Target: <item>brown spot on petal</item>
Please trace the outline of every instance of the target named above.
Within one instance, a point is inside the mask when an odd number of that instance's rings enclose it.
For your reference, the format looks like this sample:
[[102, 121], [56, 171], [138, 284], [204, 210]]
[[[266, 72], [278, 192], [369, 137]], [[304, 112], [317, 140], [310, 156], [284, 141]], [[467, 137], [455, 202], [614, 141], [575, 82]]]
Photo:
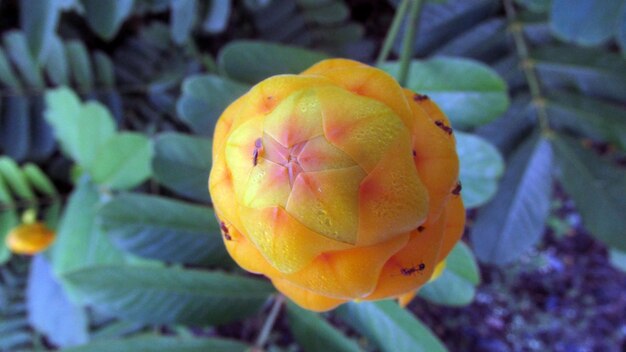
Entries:
[[420, 263], [417, 267], [401, 268], [401, 270], [400, 270], [402, 275], [407, 276], [413, 275], [414, 273], [423, 271], [426, 267], [427, 266], [423, 263]]
[[225, 239], [229, 241], [233, 239], [232, 238], [229, 233], [229, 230], [225, 223], [222, 221], [220, 221], [220, 228]]
[[422, 232], [426, 229], [425, 228], [424, 226], [420, 226], [416, 229], [420, 232]]
[[439, 120], [437, 121], [435, 121], [436, 126], [437, 126], [449, 135], [450, 135], [453, 133], [453, 129], [445, 124], [443, 121]]
[[255, 140], [255, 147], [253, 151], [253, 166], [256, 166], [258, 163], [258, 159], [259, 153], [262, 147], [262, 140], [263, 139], [259, 138]]
[[426, 95], [419, 94], [415, 93], [413, 96], [413, 100], [417, 102], [427, 100], [430, 98]]
[[458, 181], [456, 187], [452, 190], [452, 194], [457, 195], [457, 196], [460, 195], [462, 189], [462, 185], [460, 181]]
[[227, 227], [223, 221], [221, 221], [220, 224], [220, 228], [224, 234], [225, 233], [228, 234], [229, 232], [228, 228]]

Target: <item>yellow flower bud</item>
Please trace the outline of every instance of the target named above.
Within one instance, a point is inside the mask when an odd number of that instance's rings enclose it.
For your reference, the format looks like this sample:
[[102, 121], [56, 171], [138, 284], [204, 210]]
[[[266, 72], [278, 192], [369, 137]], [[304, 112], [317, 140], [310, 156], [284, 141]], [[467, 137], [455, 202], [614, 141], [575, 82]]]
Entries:
[[221, 116], [216, 126], [209, 188], [217, 215], [220, 220], [226, 246], [233, 259], [246, 270], [268, 276], [276, 288], [304, 308], [320, 311], [331, 309], [349, 300], [373, 300], [400, 297], [415, 291], [428, 281], [438, 263], [442, 262], [463, 233], [465, 217], [458, 180], [459, 165], [451, 123], [429, 98], [401, 88], [391, 76], [381, 70], [351, 60], [331, 59], [319, 63], [298, 75], [279, 75], [264, 80], [230, 105]]
[[6, 245], [13, 253], [20, 254], [33, 255], [47, 249], [53, 241], [55, 237], [55, 233], [44, 224], [37, 221], [36, 223], [24, 224], [18, 226], [9, 232], [6, 238]]

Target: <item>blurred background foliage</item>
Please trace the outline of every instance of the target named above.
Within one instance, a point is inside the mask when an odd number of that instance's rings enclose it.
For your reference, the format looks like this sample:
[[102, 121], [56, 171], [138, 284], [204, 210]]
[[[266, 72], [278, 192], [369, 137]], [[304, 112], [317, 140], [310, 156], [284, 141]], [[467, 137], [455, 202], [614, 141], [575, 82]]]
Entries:
[[[206, 189], [214, 124], [224, 107], [256, 83], [274, 74], [299, 72], [325, 57], [344, 57], [374, 63], [394, 76], [401, 72], [407, 1], [312, 0], [119, 0], [0, 0], [0, 265], [0, 350], [136, 351], [243, 351], [267, 343], [267, 351], [442, 351], [449, 350], [504, 351], [619, 351], [626, 348], [626, 276], [618, 270], [626, 270], [626, 9], [624, 0], [430, 0], [422, 4], [406, 86], [435, 100], [452, 120], [461, 160], [461, 181], [469, 218], [465, 241], [454, 248], [443, 276], [425, 287], [407, 311], [392, 302], [349, 304], [331, 313], [315, 314], [289, 304], [279, 313], [269, 299], [276, 293], [266, 280], [242, 273], [226, 254]], [[52, 248], [31, 258], [10, 254], [3, 238], [27, 210], [34, 210], [58, 235]], [[271, 314], [279, 316], [272, 332], [259, 337]], [[392, 22], [398, 23], [399, 35], [386, 37]], [[389, 57], [378, 55], [387, 37]]]

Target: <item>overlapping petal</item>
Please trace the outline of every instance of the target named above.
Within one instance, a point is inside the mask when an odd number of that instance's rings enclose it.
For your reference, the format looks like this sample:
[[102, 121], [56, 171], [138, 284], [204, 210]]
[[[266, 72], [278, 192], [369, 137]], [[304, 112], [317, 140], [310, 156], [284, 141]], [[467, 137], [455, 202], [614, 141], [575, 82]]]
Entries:
[[396, 297], [407, 303], [433, 275], [462, 234], [466, 217], [457, 187], [459, 167], [453, 131], [448, 120], [433, 102], [425, 96], [402, 89], [392, 77], [377, 69], [345, 58], [321, 61], [299, 75], [279, 75], [261, 82], [227, 108], [217, 124], [214, 137], [213, 164], [209, 184], [216, 213], [220, 220], [227, 251], [243, 269], [268, 276], [277, 289], [305, 308], [318, 311], [331, 309], [350, 300], [372, 300]]

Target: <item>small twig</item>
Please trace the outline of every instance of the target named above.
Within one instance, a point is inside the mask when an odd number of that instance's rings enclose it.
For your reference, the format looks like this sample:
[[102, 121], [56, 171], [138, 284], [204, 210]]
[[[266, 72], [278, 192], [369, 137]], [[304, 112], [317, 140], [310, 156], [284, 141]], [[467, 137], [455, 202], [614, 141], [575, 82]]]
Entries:
[[545, 107], [545, 99], [542, 94], [540, 82], [535, 70], [534, 63], [529, 54], [528, 46], [524, 37], [522, 25], [517, 21], [515, 8], [511, 0], [503, 0], [506, 14], [509, 24], [509, 29], [513, 36], [517, 54], [533, 100], [533, 104], [536, 110], [541, 130], [543, 134], [549, 135], [551, 131], [547, 114]]
[[401, 22], [404, 17], [409, 4], [410, 0], [403, 0], [398, 6], [395, 13], [392, 23], [387, 33], [381, 50], [376, 61], [376, 65], [379, 66], [386, 61], [397, 36]]
[[400, 70], [398, 76], [398, 80], [401, 86], [405, 86], [406, 84], [410, 69], [410, 65], [413, 54], [414, 43], [417, 32], [417, 28], [419, 24], [419, 19], [423, 2], [423, 0], [412, 0], [409, 16], [406, 23], [402, 51], [400, 59]]
[[278, 294], [275, 298], [272, 306], [270, 311], [256, 340], [254, 346], [251, 351], [254, 352], [260, 352], [264, 351], [263, 347], [267, 342], [268, 338], [277, 318], [280, 311], [285, 301], [285, 296]]

